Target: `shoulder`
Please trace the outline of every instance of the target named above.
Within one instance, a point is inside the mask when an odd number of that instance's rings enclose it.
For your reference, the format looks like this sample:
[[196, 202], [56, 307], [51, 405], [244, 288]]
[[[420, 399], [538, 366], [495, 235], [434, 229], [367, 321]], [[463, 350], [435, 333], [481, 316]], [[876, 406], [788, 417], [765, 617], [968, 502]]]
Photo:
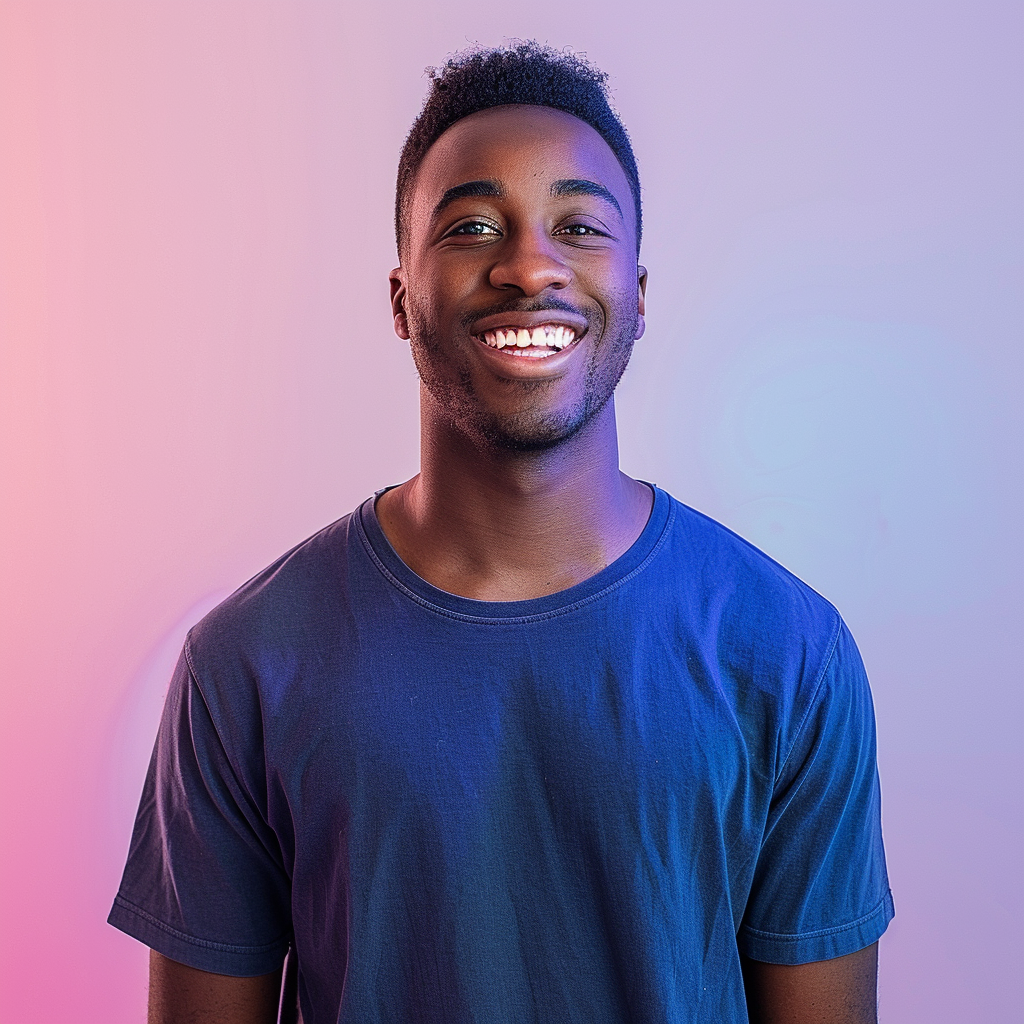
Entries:
[[736, 706], [747, 707], [761, 723], [772, 722], [779, 731], [783, 749], [804, 715], [818, 698], [839, 646], [848, 653], [846, 664], [859, 663], [854, 646], [835, 607], [803, 581], [758, 548], [709, 517], [673, 499], [672, 518], [665, 537], [662, 584], [672, 587], [675, 602], [684, 608], [684, 621], [697, 635], [691, 647], [716, 676], [723, 691]]
[[821, 648], [823, 659], [836, 641], [843, 622], [837, 610], [828, 600], [760, 549], [706, 515], [672, 498], [673, 518], [667, 539], [668, 555], [678, 569], [680, 581], [700, 603], [705, 615], [715, 619], [722, 628], [735, 630], [735, 640], [776, 652], [796, 641]]
[[190, 633], [192, 650], [205, 652], [220, 646], [250, 639], [288, 633], [308, 622], [308, 613], [337, 598], [339, 587], [343, 581], [353, 539], [353, 512], [324, 528], [286, 552], [241, 586], [203, 618]]
[[345, 608], [353, 603], [352, 591], [360, 587], [360, 568], [365, 559], [355, 522], [357, 509], [304, 540], [247, 581], [192, 628], [187, 638], [184, 653], [189, 669], [212, 713], [277, 702], [298, 678], [308, 674], [310, 664], [323, 664], [325, 650], [331, 650], [347, 616]]

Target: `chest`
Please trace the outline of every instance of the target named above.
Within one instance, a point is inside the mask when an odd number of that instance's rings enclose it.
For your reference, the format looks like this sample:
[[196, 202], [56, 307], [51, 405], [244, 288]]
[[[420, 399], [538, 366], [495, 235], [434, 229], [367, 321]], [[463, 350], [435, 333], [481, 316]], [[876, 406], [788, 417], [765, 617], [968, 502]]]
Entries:
[[769, 798], [770, 715], [761, 714], [741, 692], [745, 680], [702, 655], [696, 643], [670, 629], [622, 633], [606, 622], [586, 631], [499, 629], [469, 631], [441, 628], [396, 631], [392, 645], [352, 646], [327, 669], [295, 678], [294, 712], [277, 722], [266, 747], [298, 830], [328, 818], [327, 833], [438, 835], [447, 844], [523, 841], [527, 835], [570, 845], [605, 844], [609, 835], [669, 848], [688, 829], [719, 835], [756, 835]]

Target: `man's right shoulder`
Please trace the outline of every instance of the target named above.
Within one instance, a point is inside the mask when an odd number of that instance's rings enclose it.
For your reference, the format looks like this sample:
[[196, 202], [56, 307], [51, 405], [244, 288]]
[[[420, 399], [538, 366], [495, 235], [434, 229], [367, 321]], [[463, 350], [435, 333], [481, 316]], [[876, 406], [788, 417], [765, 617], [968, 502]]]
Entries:
[[252, 658], [280, 647], [304, 646], [336, 617], [350, 594], [353, 546], [360, 544], [355, 523], [358, 509], [320, 530], [292, 548], [246, 582], [212, 610], [191, 629], [186, 644], [186, 651], [194, 670], [225, 659]]

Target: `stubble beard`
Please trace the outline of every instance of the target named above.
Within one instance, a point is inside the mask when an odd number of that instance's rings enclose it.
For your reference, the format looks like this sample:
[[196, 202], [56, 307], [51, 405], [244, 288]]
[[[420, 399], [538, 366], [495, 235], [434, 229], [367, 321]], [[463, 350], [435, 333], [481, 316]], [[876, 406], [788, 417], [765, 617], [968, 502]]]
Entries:
[[[582, 394], [572, 407], [549, 414], [537, 408], [537, 399], [531, 400], [531, 394], [540, 396], [549, 384], [544, 381], [509, 381], [508, 386], [520, 395], [519, 410], [509, 413], [487, 408], [475, 389], [469, 369], [454, 346], [444, 346], [434, 319], [409, 303], [407, 309], [411, 351], [421, 381], [439, 408], [447, 414], [451, 427], [469, 437], [476, 446], [510, 454], [543, 453], [564, 444], [581, 431], [608, 403], [628, 364], [634, 343], [638, 317], [614, 323], [599, 343], [601, 359], [594, 348], [586, 373]], [[600, 317], [590, 317], [592, 328], [604, 323]]]

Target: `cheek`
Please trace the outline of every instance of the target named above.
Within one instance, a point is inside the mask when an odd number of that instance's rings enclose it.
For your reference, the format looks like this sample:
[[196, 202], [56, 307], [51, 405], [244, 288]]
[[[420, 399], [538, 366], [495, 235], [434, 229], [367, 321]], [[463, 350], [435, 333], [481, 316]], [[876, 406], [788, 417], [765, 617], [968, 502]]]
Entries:
[[607, 327], [615, 333], [629, 333], [631, 338], [636, 327], [639, 314], [636, 287], [629, 277], [620, 276], [615, 285], [615, 290], [608, 295], [606, 310], [606, 314], [609, 322]]
[[632, 324], [638, 314], [638, 297], [637, 268], [628, 255], [593, 268], [593, 273], [582, 272], [577, 276], [583, 291], [590, 294], [601, 308], [608, 325]]
[[436, 325], [445, 321], [454, 302], [460, 293], [460, 282], [435, 272], [428, 274], [420, 273], [410, 279], [407, 291], [407, 300], [406, 307], [411, 319], [420, 324]]
[[432, 336], [435, 330], [430, 313], [431, 307], [430, 302], [425, 302], [422, 295], [410, 286], [406, 293], [404, 307], [406, 318], [406, 325], [409, 337], [414, 346], [425, 338]]
[[459, 359], [457, 348], [448, 342], [454, 329], [447, 312], [437, 297], [421, 289], [408, 292], [406, 305], [407, 321], [412, 349], [418, 365], [425, 360], [439, 365], [450, 366]]

